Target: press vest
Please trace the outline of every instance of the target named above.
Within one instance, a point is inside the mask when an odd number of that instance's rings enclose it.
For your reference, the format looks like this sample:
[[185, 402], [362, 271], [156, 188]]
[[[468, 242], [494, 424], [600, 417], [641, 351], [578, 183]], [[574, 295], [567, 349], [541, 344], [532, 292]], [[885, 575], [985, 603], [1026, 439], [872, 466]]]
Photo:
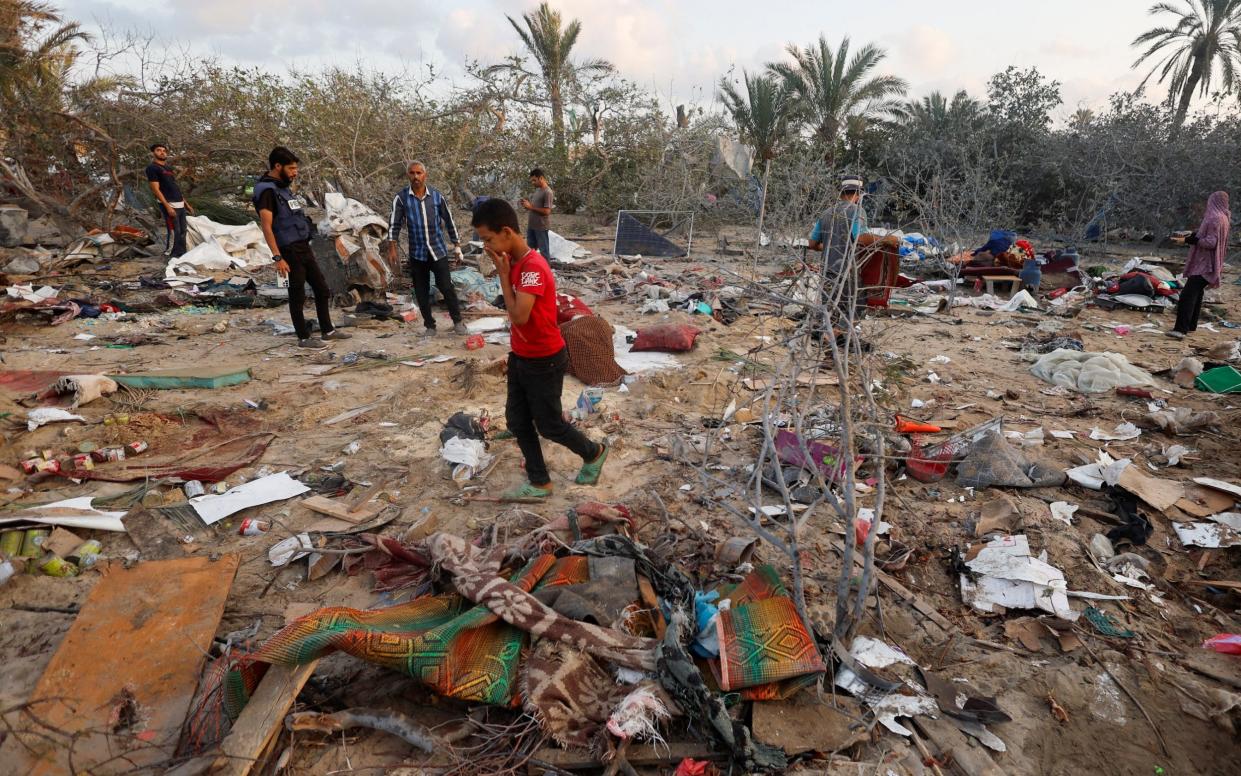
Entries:
[[261, 181], [255, 185], [251, 201], [257, 210], [260, 199], [265, 191], [272, 190], [275, 196], [276, 206], [273, 216], [272, 228], [278, 247], [282, 248], [293, 243], [309, 240], [311, 236], [311, 226], [309, 218], [304, 212], [302, 202], [292, 192], [289, 187], [281, 187], [270, 181]]

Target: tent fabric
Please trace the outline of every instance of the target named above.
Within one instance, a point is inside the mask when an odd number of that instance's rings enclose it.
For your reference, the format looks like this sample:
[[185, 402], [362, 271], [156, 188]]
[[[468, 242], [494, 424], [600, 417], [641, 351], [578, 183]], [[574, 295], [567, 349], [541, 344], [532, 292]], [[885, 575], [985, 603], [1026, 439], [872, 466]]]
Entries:
[[614, 255], [640, 255], [648, 257], [673, 258], [687, 256], [687, 251], [640, 221], [635, 216], [622, 211], [618, 217]]
[[1082, 393], [1102, 393], [1121, 387], [1154, 385], [1155, 381], [1149, 373], [1132, 365], [1124, 355], [1108, 352], [1081, 352], [1064, 349], [1058, 349], [1041, 357], [1030, 370], [1032, 374], [1047, 382]]

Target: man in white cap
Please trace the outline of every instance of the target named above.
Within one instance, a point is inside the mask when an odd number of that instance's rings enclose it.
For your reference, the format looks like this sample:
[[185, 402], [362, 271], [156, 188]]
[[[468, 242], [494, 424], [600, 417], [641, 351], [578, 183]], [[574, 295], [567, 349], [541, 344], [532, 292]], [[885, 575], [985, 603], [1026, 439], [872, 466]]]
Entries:
[[866, 215], [860, 204], [863, 187], [862, 179], [854, 176], [847, 176], [841, 182], [839, 200], [826, 210], [815, 224], [809, 239], [809, 248], [822, 252], [828, 275], [835, 275], [847, 268], [846, 261], [854, 255], [858, 237], [867, 230]]

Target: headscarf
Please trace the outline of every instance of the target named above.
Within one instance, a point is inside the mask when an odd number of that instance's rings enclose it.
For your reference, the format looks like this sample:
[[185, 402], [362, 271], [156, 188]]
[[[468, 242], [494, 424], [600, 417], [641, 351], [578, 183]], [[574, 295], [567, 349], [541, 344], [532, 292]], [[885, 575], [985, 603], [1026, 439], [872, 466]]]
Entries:
[[1195, 234], [1198, 241], [1191, 249], [1184, 271], [1186, 277], [1198, 275], [1206, 279], [1211, 287], [1219, 287], [1231, 228], [1232, 219], [1228, 192], [1218, 191], [1210, 195], [1202, 222]]

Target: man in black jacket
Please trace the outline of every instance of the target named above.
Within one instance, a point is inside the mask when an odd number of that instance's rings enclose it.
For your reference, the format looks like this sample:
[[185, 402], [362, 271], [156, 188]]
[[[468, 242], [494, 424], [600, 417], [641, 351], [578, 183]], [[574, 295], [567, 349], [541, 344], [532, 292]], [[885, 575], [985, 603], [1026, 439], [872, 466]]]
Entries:
[[[288, 276], [290, 316], [298, 338], [298, 347], [317, 349], [329, 347], [323, 340], [347, 340], [351, 336], [336, 329], [331, 322], [329, 304], [330, 292], [311, 248], [312, 224], [301, 200], [291, 191], [290, 184], [297, 178], [299, 159], [288, 149], [282, 146], [274, 148], [269, 155], [269, 170], [254, 187], [252, 202], [259, 215], [260, 224], [268, 246], [272, 252], [277, 272]], [[307, 282], [311, 285], [322, 339], [312, 337], [303, 310], [305, 300], [304, 287]]]

